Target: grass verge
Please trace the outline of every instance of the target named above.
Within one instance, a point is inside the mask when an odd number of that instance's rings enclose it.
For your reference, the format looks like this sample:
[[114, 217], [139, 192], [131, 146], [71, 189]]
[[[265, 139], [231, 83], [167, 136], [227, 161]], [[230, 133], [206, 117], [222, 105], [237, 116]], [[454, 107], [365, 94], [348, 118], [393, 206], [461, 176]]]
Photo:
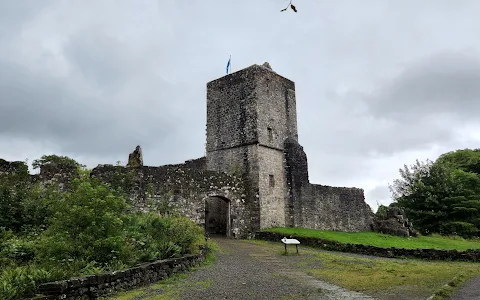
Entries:
[[432, 295], [428, 300], [445, 300], [450, 298], [456, 290], [464, 284], [465, 284], [467, 280], [474, 276], [467, 276], [463, 274], [459, 274], [461, 275], [457, 276], [450, 281]]
[[216, 259], [216, 254], [219, 250], [219, 246], [214, 242], [210, 240], [207, 243], [209, 250], [203, 263], [199, 266], [191, 268], [186, 272], [174, 274], [166, 279], [152, 285], [133, 290], [118, 293], [108, 298], [112, 300], [130, 300], [137, 299], [160, 300], [173, 300], [180, 299], [180, 295], [185, 288], [206, 289], [212, 284], [211, 280], [200, 281], [196, 282], [187, 282], [186, 280], [190, 272], [194, 271], [202, 267], [207, 267], [213, 264]]
[[[299, 250], [300, 255], [292, 254], [285, 257], [286, 262], [293, 261], [299, 269], [316, 278], [345, 288], [352, 291], [360, 292], [378, 299], [391, 299], [402, 300], [425, 299], [437, 291], [437, 295], [449, 295], [465, 281], [480, 274], [480, 269], [478, 263], [455, 262], [431, 262], [413, 259], [393, 259], [370, 257], [352, 254], [332, 252], [301, 246]], [[263, 247], [268, 247], [273, 255], [281, 257], [283, 253], [283, 244], [256, 240], [251, 242]], [[436, 300], [447, 298], [434, 298]]]
[[449, 237], [436, 235], [430, 236], [420, 236], [416, 238], [411, 237], [409, 238], [371, 232], [341, 232], [299, 228], [271, 228], [264, 231], [279, 233], [287, 235], [294, 235], [298, 237], [310, 237], [317, 238], [345, 243], [370, 245], [383, 248], [388, 248], [393, 247], [397, 248], [414, 249], [420, 248], [425, 249], [443, 249], [447, 250], [454, 249], [459, 250], [480, 249], [480, 239], [469, 240], [458, 237]]

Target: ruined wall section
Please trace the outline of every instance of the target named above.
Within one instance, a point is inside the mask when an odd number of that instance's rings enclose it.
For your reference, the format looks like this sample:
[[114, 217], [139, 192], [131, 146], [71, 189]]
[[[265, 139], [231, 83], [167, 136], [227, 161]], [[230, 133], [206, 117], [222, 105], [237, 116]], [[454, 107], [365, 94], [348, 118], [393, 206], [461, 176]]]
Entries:
[[66, 191], [70, 187], [71, 181], [79, 176], [77, 168], [73, 166], [61, 165], [45, 165], [40, 168], [40, 173], [32, 176], [33, 181], [38, 181], [44, 184], [57, 184], [61, 191]]
[[183, 165], [184, 167], [193, 169], [202, 170], [206, 170], [207, 164], [207, 162], [206, 157], [202, 157], [197, 159], [193, 159], [186, 161]]
[[45, 165], [40, 168], [40, 173], [31, 175], [29, 172], [28, 165], [22, 161], [15, 161], [11, 162], [1, 159], [0, 160], [0, 175], [15, 175], [16, 180], [26, 180], [32, 182], [39, 182], [44, 185], [51, 184], [58, 184], [58, 187], [63, 191], [67, 190], [72, 180], [78, 176], [78, 171], [75, 167], [62, 165]]
[[310, 185], [309, 180], [307, 156], [301, 145], [293, 138], [289, 138], [284, 141], [285, 169], [285, 178], [287, 185], [286, 199], [285, 203], [286, 221], [286, 226], [295, 226], [297, 220], [301, 219], [301, 211], [302, 187]]
[[310, 184], [301, 188], [302, 197], [299, 204], [300, 210], [295, 220], [295, 226], [300, 227], [329, 230], [350, 232], [365, 231], [370, 231], [373, 220], [373, 213], [368, 205], [365, 201], [363, 189], [342, 187], [334, 187], [314, 184]]
[[289, 190], [287, 204], [287, 223], [289, 226], [328, 230], [353, 232], [360, 231], [370, 231], [374, 215], [371, 209], [365, 201], [363, 189], [342, 187], [333, 187], [321, 185], [311, 184], [308, 177], [308, 170], [307, 157], [302, 147], [295, 141], [291, 139], [285, 142], [285, 153], [286, 175]]
[[208, 197], [217, 196], [231, 201], [230, 225], [232, 236], [237, 237], [245, 236], [249, 230], [248, 225], [248, 211], [245, 206], [245, 189], [243, 183], [238, 179], [225, 173], [192, 169], [173, 165], [157, 167], [150, 167], [144, 166], [135, 168], [107, 165], [100, 165], [93, 169], [91, 174], [104, 182], [110, 183], [114, 187], [123, 187], [130, 199], [135, 210], [146, 211], [158, 210], [159, 208], [172, 207], [182, 215], [191, 219], [203, 227], [205, 223], [205, 202]]

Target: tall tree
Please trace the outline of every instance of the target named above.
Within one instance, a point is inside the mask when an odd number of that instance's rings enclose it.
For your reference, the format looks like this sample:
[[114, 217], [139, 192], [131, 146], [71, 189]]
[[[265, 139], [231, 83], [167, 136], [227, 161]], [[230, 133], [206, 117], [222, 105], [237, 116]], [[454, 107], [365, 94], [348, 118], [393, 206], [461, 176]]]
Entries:
[[472, 171], [476, 170], [477, 156], [478, 151], [466, 149], [447, 153], [443, 155], [433, 163], [431, 161], [423, 162], [418, 161], [411, 167], [405, 166], [400, 171], [401, 179], [396, 179], [390, 187], [395, 202], [391, 205], [403, 207], [416, 228], [425, 234], [436, 232], [444, 234], [457, 234], [465, 236], [477, 235], [480, 227], [480, 175]]

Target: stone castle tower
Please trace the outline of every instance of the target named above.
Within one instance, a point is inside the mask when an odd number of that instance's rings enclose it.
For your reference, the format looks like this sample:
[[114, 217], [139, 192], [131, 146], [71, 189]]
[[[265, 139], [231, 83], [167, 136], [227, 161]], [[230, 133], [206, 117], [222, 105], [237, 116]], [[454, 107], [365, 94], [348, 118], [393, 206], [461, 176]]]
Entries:
[[251, 214], [251, 224], [253, 228], [261, 229], [276, 226], [286, 226], [288, 207], [288, 189], [285, 166], [284, 144], [287, 139], [298, 141], [295, 90], [295, 83], [279, 75], [271, 70], [267, 62], [264, 66], [254, 65], [210, 82], [207, 85], [207, 140], [206, 147], [207, 169], [240, 175], [248, 185], [246, 203]]

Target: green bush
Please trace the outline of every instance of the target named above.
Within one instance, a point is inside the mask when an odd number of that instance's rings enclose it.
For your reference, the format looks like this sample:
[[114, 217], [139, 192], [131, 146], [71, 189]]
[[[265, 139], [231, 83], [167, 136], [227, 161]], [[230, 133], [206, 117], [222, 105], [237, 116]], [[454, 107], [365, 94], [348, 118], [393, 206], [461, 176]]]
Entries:
[[9, 300], [18, 299], [23, 296], [33, 291], [36, 285], [40, 282], [45, 282], [50, 280], [51, 276], [49, 272], [44, 269], [37, 268], [35, 267], [26, 266], [22, 267], [19, 267], [8, 269], [2, 272], [0, 279], [0, 298], [5, 300]]
[[464, 237], [470, 238], [478, 235], [479, 229], [474, 225], [470, 223], [464, 222], [449, 222], [447, 223], [443, 223], [440, 227], [440, 231], [441, 233], [458, 235]]
[[18, 264], [23, 264], [29, 261], [33, 260], [34, 256], [35, 248], [35, 242], [31, 240], [28, 240], [14, 237], [1, 243], [0, 248], [0, 257], [9, 260]]
[[179, 256], [186, 253], [191, 253], [195, 251], [195, 247], [201, 242], [204, 235], [203, 229], [195, 224], [189, 219], [182, 217], [164, 217], [158, 213], [151, 212], [147, 213], [138, 213], [131, 216], [129, 230], [129, 239], [135, 249], [139, 254], [140, 260], [145, 261], [159, 259], [164, 259]]
[[27, 232], [32, 232], [46, 227], [47, 219], [51, 216], [52, 212], [49, 205], [54, 202], [59, 198], [59, 192], [54, 184], [44, 186], [39, 183], [30, 182], [29, 177], [25, 177], [24, 174], [13, 173], [11, 174], [4, 174], [0, 175], [0, 228], [3, 227], [18, 232], [22, 231]]
[[108, 186], [88, 177], [73, 180], [71, 190], [61, 195], [61, 197], [54, 205], [55, 215], [51, 218], [49, 228], [45, 231], [39, 243], [39, 256], [43, 258], [66, 259], [76, 259], [81, 258], [106, 264], [111, 261], [119, 258], [123, 260], [130, 256], [129, 251], [125, 246], [126, 241], [123, 228], [123, 224], [127, 217], [126, 212], [127, 206], [124, 198], [113, 193]]

